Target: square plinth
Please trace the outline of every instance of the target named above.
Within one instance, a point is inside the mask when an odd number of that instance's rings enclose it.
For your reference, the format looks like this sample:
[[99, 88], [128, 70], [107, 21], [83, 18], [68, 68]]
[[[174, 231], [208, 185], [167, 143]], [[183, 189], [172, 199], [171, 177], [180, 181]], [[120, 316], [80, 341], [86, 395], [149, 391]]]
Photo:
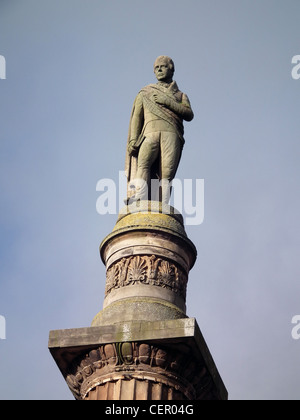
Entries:
[[189, 399], [216, 400], [228, 400], [228, 394], [197, 323], [193, 317], [183, 319], [156, 321], [152, 322], [144, 321], [134, 321], [115, 324], [116, 325], [50, 331], [49, 340], [49, 349], [56, 363], [74, 395], [78, 399], [83, 399], [94, 386], [105, 383], [110, 380], [115, 382], [126, 374], [126, 380], [130, 376], [139, 381], [151, 379], [155, 382], [167, 383], [165, 378], [173, 385], [178, 380], [180, 384], [174, 388], [185, 388], [186, 392], [182, 393]]

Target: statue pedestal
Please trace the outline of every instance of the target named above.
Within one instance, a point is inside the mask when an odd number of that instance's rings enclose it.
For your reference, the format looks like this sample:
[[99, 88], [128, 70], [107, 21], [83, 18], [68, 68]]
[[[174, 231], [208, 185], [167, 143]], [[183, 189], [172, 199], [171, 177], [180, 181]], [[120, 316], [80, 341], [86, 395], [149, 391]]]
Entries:
[[177, 319], [186, 317], [186, 291], [189, 271], [195, 263], [196, 257], [196, 249], [185, 233], [182, 216], [169, 206], [162, 206], [157, 202], [143, 201], [137, 204], [125, 208], [121, 214], [112, 233], [105, 238], [100, 246], [100, 255], [106, 267], [106, 279], [105, 298], [102, 311], [94, 318], [92, 326], [109, 325], [122, 321], [140, 320], [145, 321], [153, 321], [165, 319]]
[[76, 399], [109, 399], [113, 400], [128, 399], [135, 400], [139, 399], [156, 400], [227, 399], [227, 392], [195, 320], [186, 316], [186, 292], [189, 272], [196, 260], [196, 248], [188, 238], [184, 229], [182, 216], [169, 206], [163, 206], [158, 202], [143, 201], [127, 207], [121, 212], [113, 232], [105, 238], [100, 246], [100, 255], [106, 267], [106, 284], [103, 308], [95, 317], [90, 328], [56, 331], [50, 332], [49, 348]]

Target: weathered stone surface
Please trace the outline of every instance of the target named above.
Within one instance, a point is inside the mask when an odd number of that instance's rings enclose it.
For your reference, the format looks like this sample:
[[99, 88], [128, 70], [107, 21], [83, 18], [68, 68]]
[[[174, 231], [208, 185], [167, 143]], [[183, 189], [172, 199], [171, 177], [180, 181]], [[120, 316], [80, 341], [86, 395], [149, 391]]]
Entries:
[[149, 213], [146, 208], [152, 203], [142, 203], [143, 213], [136, 209], [134, 213], [120, 216], [113, 231], [101, 244], [100, 251], [107, 270], [105, 296], [103, 308], [95, 317], [90, 328], [56, 331], [50, 333], [49, 348], [69, 387], [76, 399], [168, 399], [172, 400], [197, 399], [227, 399], [227, 392], [195, 320], [187, 318], [185, 305], [188, 274], [196, 259], [196, 250], [184, 231], [181, 215], [160, 213], [161, 205], [157, 209], [157, 213]]
[[100, 246], [100, 253], [102, 260], [107, 268], [114, 262], [124, 256], [141, 254], [141, 253], [160, 256], [172, 259], [183, 265], [183, 268], [187, 271], [191, 269], [195, 262], [197, 254], [195, 246], [187, 237], [184, 227], [181, 215], [170, 213], [160, 213], [159, 209], [146, 212], [145, 208], [152, 207], [153, 202], [149, 201], [141, 202], [141, 207], [134, 207], [130, 213], [124, 215], [120, 214], [117, 222], [112, 232], [102, 242]]
[[113, 324], [122, 321], [142, 320], [147, 321], [153, 321], [163, 319], [176, 319], [186, 317], [186, 292], [189, 272], [195, 262], [196, 256], [196, 250], [192, 242], [188, 239], [184, 229], [182, 216], [171, 207], [154, 202], [142, 201], [139, 206], [129, 206], [132, 212], [128, 214], [120, 214], [116, 225], [111, 234], [104, 239], [100, 247], [100, 253], [106, 268], [106, 278], [105, 297], [103, 308], [93, 320], [92, 326]]
[[227, 399], [227, 392], [196, 322], [194, 318], [176, 320], [151, 322], [129, 322], [112, 326], [87, 328], [70, 330], [50, 331], [49, 348], [67, 383], [76, 399], [208, 399]]
[[112, 325], [124, 322], [125, 321], [154, 321], [180, 319], [186, 317], [185, 311], [182, 311], [178, 306], [160, 298], [146, 297], [141, 296], [129, 297], [125, 295], [123, 298], [111, 303], [96, 315], [93, 320], [92, 326]]

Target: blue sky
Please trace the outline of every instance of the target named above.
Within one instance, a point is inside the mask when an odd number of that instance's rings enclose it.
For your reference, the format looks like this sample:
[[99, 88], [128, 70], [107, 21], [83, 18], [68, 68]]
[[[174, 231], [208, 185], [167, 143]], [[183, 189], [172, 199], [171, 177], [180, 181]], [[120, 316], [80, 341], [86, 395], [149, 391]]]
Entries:
[[103, 178], [118, 180], [119, 171], [124, 169], [125, 146], [132, 103], [141, 86], [155, 82], [152, 63], [159, 54], [169, 55], [175, 62], [175, 78], [180, 89], [188, 95], [195, 115], [194, 121], [185, 124], [186, 142], [177, 178], [205, 179], [205, 220], [200, 226], [187, 226], [188, 235], [198, 249], [198, 260], [190, 274], [187, 301], [188, 315], [196, 318], [227, 388], [231, 399], [300, 399], [300, 341], [291, 339], [292, 317], [300, 313], [299, 164], [300, 151], [299, 138], [300, 81], [292, 78], [292, 57], [300, 54], [299, 37], [300, 4], [298, 0], [164, 0], [160, 1], [128, 0], [0, 0], [0, 54], [6, 58], [6, 80], [0, 80], [0, 315], [6, 318], [6, 340], [0, 340], [0, 399], [73, 399], [47, 348], [49, 330], [89, 326], [95, 314], [102, 308], [105, 282], [105, 269], [99, 257], [98, 245], [112, 229], [117, 218], [113, 215], [100, 216], [96, 211], [97, 181]]

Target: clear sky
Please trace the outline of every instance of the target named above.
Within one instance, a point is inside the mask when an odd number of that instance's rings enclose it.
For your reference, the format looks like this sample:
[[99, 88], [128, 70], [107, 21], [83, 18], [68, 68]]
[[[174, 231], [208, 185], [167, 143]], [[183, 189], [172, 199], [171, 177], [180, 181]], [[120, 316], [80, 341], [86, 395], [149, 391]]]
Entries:
[[96, 210], [96, 183], [103, 178], [118, 180], [119, 171], [123, 169], [129, 118], [133, 100], [142, 86], [155, 82], [152, 63], [159, 54], [169, 55], [175, 62], [175, 78], [180, 89], [188, 95], [195, 115], [194, 121], [185, 124], [186, 143], [177, 177], [205, 180], [205, 217], [202, 225], [187, 227], [188, 235], [198, 249], [198, 260], [190, 274], [187, 299], [188, 315], [196, 318], [229, 393], [230, 399], [300, 399], [300, 341], [292, 338], [292, 317], [300, 313], [300, 257], [299, 200], [300, 158], [299, 129], [300, 81], [292, 78], [292, 57], [300, 54], [300, 0], [37, 0], [0, 0], [0, 54], [6, 59], [6, 78], [0, 81], [0, 315], [6, 318], [6, 340], [0, 340], [0, 399], [73, 399], [47, 348], [49, 330], [90, 326], [93, 316], [102, 308], [105, 283], [105, 269], [99, 257], [98, 245], [112, 229], [117, 218], [113, 215], [100, 216]]

